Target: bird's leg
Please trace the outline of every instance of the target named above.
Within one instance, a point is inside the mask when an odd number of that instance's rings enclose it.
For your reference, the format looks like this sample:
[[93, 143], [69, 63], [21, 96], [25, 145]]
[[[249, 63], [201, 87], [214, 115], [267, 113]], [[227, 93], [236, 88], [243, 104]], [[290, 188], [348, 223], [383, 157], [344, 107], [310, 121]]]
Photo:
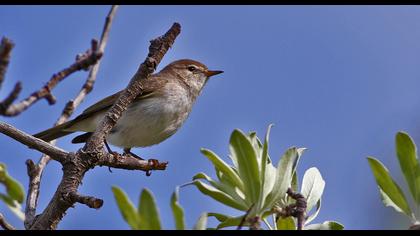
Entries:
[[[106, 148], [108, 152], [114, 156], [115, 159], [118, 154], [117, 152], [111, 150], [110, 146], [109, 145], [105, 139], [104, 142]], [[109, 171], [110, 172], [112, 173], [111, 167], [108, 167]]]
[[109, 153], [113, 155], [114, 155], [114, 157], [118, 156], [118, 153], [114, 151], [113, 152], [106, 140], [104, 140], [104, 143], [106, 148], [108, 152]]
[[145, 160], [144, 159], [137, 155], [131, 152], [131, 148], [125, 148], [123, 149], [124, 153], [124, 154], [128, 154], [132, 156], [141, 160]]
[[[123, 151], [124, 149], [124, 154], [127, 155], [127, 154], [137, 158], [141, 160], [145, 160], [144, 159], [137, 155], [131, 152], [131, 148], [124, 148]], [[154, 167], [158, 167], [160, 164], [160, 162], [156, 159], [148, 159], [149, 166], [150, 165]], [[147, 170], [146, 172], [146, 176], [150, 176], [151, 174], [151, 170]]]

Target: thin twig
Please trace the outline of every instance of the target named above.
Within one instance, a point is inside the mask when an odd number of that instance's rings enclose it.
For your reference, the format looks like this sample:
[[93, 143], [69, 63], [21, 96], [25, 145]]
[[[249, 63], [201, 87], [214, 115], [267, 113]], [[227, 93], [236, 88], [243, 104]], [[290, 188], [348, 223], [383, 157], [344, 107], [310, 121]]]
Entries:
[[[36, 166], [31, 160], [27, 160], [28, 170], [29, 180], [29, 189], [26, 202], [25, 217], [25, 228], [30, 228], [35, 217], [39, 194], [40, 182], [44, 169], [50, 160], [50, 157], [47, 155], [43, 155], [40, 159]], [[84, 99], [92, 90], [97, 77], [97, 72], [98, 72], [101, 60], [99, 59], [95, 65], [91, 68], [88, 76], [86, 80], [81, 89], [74, 99], [69, 101], [65, 106], [59, 118], [54, 126], [56, 126], [65, 122], [66, 122], [73, 113], [78, 106], [82, 103]], [[109, 34], [114, 17], [119, 6], [113, 5], [106, 19], [100, 41], [98, 47], [99, 52], [103, 54], [108, 40]], [[28, 162], [32, 162], [34, 167], [31, 168], [33, 173], [32, 175], [29, 174], [30, 170], [30, 165]], [[56, 141], [55, 139], [49, 143], [55, 145]]]
[[84, 196], [80, 194], [75, 192], [71, 192], [68, 197], [72, 200], [72, 201], [81, 203], [86, 205], [90, 207], [90, 208], [99, 209], [103, 204], [103, 200], [90, 196]]
[[[32, 223], [35, 217], [36, 212], [36, 208], [39, 194], [40, 185], [41, 181], [42, 171], [39, 164], [37, 165], [30, 159], [29, 159], [25, 162], [27, 166], [27, 171], [29, 178], [29, 184], [27, 198], [26, 197], [25, 216], [24, 225], [26, 229], [28, 229]], [[42, 168], [46, 167], [42, 164]], [[45, 156], [49, 158], [48, 156], [44, 155]]]
[[53, 159], [62, 163], [65, 162], [66, 157], [68, 154], [66, 151], [52, 145], [51, 144], [40, 139], [38, 139], [16, 128], [11, 125], [4, 122], [0, 121], [0, 132], [6, 135], [27, 146], [32, 149], [35, 149], [43, 153], [50, 155]]
[[5, 218], [1, 212], [0, 215], [0, 225], [3, 229], [8, 230], [16, 230], [16, 228], [7, 222]]
[[243, 217], [240, 222], [237, 228], [237, 230], [241, 230], [242, 227], [246, 221], [248, 216], [250, 212], [254, 206], [254, 204], [252, 204], [249, 209], [248, 209]]
[[55, 74], [51, 77], [47, 84], [37, 91], [33, 93], [28, 97], [18, 103], [13, 104], [9, 101], [16, 99], [18, 95], [21, 90], [21, 85], [15, 85], [15, 89], [13, 91], [6, 100], [8, 104], [2, 104], [0, 107], [0, 115], [7, 116], [16, 116], [27, 109], [33, 104], [41, 99], [45, 98], [51, 106], [57, 101], [51, 92], [58, 84], [60, 82], [73, 73], [80, 70], [85, 70], [89, 68], [93, 65], [97, 63], [102, 56], [102, 52], [98, 51], [97, 42], [92, 40], [91, 50], [90, 48], [83, 56], [78, 57], [75, 63]]
[[0, 44], [0, 90], [5, 77], [5, 76], [10, 60], [10, 58], [11, 52], [14, 46], [13, 42], [9, 39], [5, 37], [3, 37]]
[[297, 218], [297, 228], [298, 230], [302, 230], [305, 222], [306, 212], [307, 207], [307, 203], [306, 199], [301, 193], [295, 192], [290, 188], [288, 188], [287, 193], [292, 199], [296, 200], [296, 206], [294, 209], [292, 216]]
[[[295, 200], [295, 203], [290, 204], [286, 206], [283, 208], [277, 207], [272, 210], [279, 216], [285, 218], [291, 216], [296, 218], [297, 220], [297, 230], [302, 230], [305, 223], [307, 205], [307, 201], [305, 197], [300, 193], [296, 192], [293, 191], [292, 188], [288, 188], [287, 193], [291, 198]], [[276, 222], [278, 219], [277, 217]]]
[[[14, 45], [12, 41], [5, 37], [3, 37], [1, 41], [0, 48], [0, 90], [4, 80], [7, 69], [10, 61], [11, 54], [12, 48], [13, 50]], [[17, 82], [14, 87], [12, 91], [9, 94], [4, 100], [0, 102], [0, 111], [5, 110], [16, 100], [22, 88], [21, 82]]]
[[410, 230], [420, 230], [420, 224], [414, 224], [410, 226], [409, 229]]

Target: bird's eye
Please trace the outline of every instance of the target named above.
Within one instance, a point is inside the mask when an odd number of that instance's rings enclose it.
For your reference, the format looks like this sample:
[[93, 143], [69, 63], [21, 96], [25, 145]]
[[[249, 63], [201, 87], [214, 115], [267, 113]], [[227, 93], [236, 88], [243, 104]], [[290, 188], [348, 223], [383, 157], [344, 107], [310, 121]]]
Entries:
[[187, 69], [192, 72], [196, 70], [197, 69], [193, 66], [189, 66]]

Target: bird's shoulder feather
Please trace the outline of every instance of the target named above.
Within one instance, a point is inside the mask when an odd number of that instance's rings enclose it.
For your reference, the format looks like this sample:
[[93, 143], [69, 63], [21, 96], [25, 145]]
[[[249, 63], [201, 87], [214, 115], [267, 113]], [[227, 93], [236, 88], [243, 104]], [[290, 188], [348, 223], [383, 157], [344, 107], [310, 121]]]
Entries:
[[[91, 116], [101, 111], [108, 110], [116, 101], [121, 94], [123, 90], [115, 93], [101, 100], [85, 109], [82, 113], [73, 120], [77, 122], [77, 121], [81, 120]], [[137, 96], [134, 100], [142, 100], [150, 98], [154, 96], [156, 90], [163, 86], [163, 84], [168, 82], [168, 79], [160, 78], [159, 80], [155, 79], [152, 74], [152, 76], [145, 80], [142, 84], [142, 94]]]

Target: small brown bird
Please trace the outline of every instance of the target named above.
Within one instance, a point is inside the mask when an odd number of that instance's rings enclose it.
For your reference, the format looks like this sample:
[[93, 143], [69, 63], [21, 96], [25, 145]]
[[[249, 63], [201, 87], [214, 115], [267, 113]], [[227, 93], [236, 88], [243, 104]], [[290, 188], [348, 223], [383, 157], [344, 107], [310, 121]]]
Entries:
[[[197, 98], [200, 94], [209, 77], [222, 73], [224, 71], [214, 70], [210, 70], [203, 64], [197, 61], [185, 59], [172, 62], [158, 73], [152, 75], [143, 82], [143, 93], [135, 98], [133, 102], [122, 115], [108, 135], [106, 139], [107, 142], [116, 146], [123, 147], [125, 153], [130, 153], [131, 147], [145, 147], [160, 143], [168, 138], [176, 132], [182, 125], [191, 111], [193, 105]], [[77, 143], [86, 142], [89, 137], [95, 130], [97, 126], [107, 111], [114, 103], [122, 91], [116, 93], [103, 99], [84, 110], [82, 114], [67, 122], [34, 135], [36, 137], [46, 141], [50, 141], [70, 134], [79, 131], [88, 132], [74, 138], [71, 143]]]

